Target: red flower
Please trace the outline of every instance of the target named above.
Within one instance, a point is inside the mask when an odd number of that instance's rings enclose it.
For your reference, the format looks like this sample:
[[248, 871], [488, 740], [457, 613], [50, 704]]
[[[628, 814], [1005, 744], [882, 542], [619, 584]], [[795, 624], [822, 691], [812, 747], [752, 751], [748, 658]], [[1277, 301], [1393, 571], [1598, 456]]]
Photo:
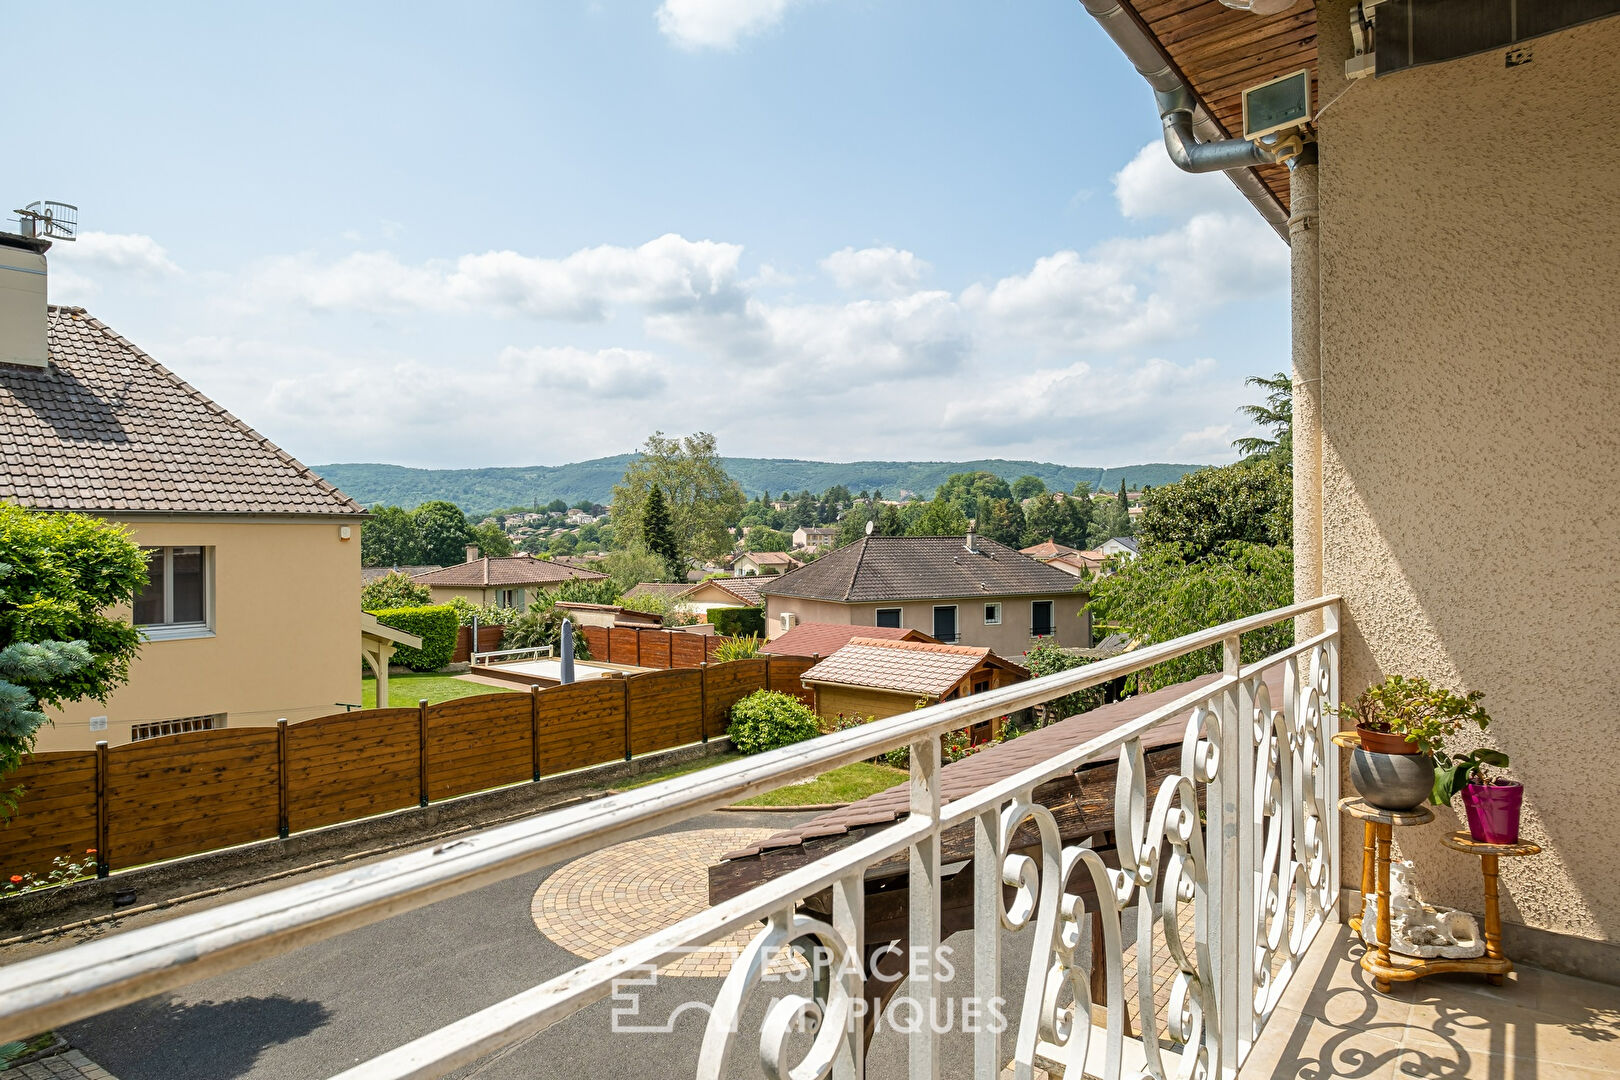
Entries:
[[20, 883], [25, 879], [20, 875], [13, 875], [10, 879], [11, 883], [15, 884]]
[[90, 849], [86, 849], [86, 854], [96, 854], [96, 849], [92, 848]]

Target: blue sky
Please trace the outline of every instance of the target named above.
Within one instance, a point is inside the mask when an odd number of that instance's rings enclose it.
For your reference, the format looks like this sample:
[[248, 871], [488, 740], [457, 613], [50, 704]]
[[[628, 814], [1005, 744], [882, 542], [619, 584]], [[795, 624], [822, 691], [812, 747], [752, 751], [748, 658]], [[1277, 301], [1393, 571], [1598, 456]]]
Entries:
[[1075, 0], [933, 3], [865, 0], [551, 0], [543, 5], [58, 5], [48, 20], [60, 39], [13, 55], [11, 206], [46, 197], [79, 204], [85, 238], [51, 251], [52, 300], [82, 304], [301, 459], [458, 466], [554, 463], [631, 450], [650, 431], [714, 430], [726, 454], [828, 459], [1024, 457], [1081, 465], [1230, 460], [1245, 376], [1287, 368], [1286, 248], [1220, 176], [1183, 177], [1163, 157], [1150, 93]]

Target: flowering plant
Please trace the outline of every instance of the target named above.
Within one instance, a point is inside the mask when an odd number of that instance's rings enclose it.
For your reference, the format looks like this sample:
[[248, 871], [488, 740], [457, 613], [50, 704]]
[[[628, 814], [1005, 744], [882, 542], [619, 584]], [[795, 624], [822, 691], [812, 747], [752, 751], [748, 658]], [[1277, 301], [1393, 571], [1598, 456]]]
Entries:
[[52, 869], [41, 875], [30, 871], [11, 875], [8, 880], [0, 883], [0, 898], [11, 896], [64, 884], [95, 875], [95, 848], [85, 850], [84, 857], [61, 855], [53, 859]]

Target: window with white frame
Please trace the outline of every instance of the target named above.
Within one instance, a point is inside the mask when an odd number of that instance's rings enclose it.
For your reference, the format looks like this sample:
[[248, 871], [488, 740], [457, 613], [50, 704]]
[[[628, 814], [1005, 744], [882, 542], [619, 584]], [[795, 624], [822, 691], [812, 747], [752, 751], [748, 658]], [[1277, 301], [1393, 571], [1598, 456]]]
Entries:
[[211, 571], [212, 549], [198, 546], [146, 547], [148, 576], [148, 584], [134, 602], [134, 621], [151, 638], [191, 635], [208, 631], [212, 623]]
[[984, 621], [985, 625], [999, 625], [1001, 622], [1001, 603], [986, 603], [984, 606]]

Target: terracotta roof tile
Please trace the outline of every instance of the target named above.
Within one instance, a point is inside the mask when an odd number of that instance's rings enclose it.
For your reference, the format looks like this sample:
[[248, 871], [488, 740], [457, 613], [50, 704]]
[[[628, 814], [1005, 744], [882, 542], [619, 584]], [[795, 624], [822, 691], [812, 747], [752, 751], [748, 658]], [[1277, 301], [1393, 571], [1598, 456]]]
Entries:
[[849, 603], [1022, 595], [1057, 595], [1074, 591], [1075, 577], [1007, 546], [981, 536], [976, 538], [977, 553], [966, 551], [964, 537], [896, 537], [871, 536], [831, 552], [812, 563], [762, 583], [761, 592], [765, 595], [827, 600]]
[[830, 683], [938, 697], [946, 693], [971, 671], [991, 655], [991, 649], [933, 643], [854, 637], [850, 642], [804, 673], [802, 680], [806, 683]]
[[571, 580], [604, 580], [606, 575], [593, 571], [523, 554], [503, 557], [486, 557], [416, 575], [412, 579], [419, 584], [449, 587], [479, 587], [490, 586], [505, 587], [555, 584]]
[[935, 640], [919, 630], [912, 629], [809, 622], [802, 623], [767, 643], [760, 651], [783, 655], [808, 656], [830, 656], [856, 637], [891, 640], [930, 641]]
[[97, 512], [363, 514], [365, 509], [81, 308], [50, 307], [47, 314], [48, 368], [0, 365], [0, 440], [7, 444], [0, 475], [0, 499], [39, 509]]

